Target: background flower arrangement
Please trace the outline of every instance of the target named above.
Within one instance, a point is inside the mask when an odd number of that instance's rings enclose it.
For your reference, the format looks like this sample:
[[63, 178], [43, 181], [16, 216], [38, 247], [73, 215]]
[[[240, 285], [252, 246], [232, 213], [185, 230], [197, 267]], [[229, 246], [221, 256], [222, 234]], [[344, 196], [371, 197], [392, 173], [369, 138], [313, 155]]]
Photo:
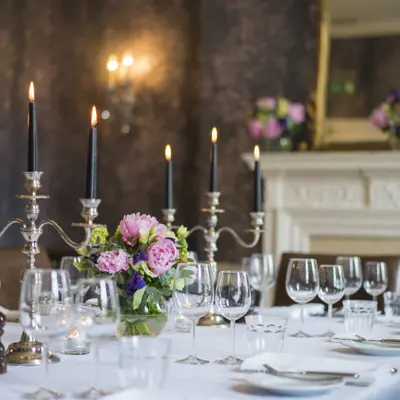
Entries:
[[400, 144], [400, 93], [396, 90], [392, 90], [387, 98], [375, 109], [373, 111], [371, 115], [371, 121], [373, 124], [375, 126], [383, 132], [389, 134], [389, 140], [392, 146], [393, 147], [398, 148]]
[[293, 149], [293, 145], [297, 135], [303, 135], [305, 127], [305, 106], [299, 103], [292, 103], [285, 98], [281, 97], [276, 98], [268, 97], [258, 99], [251, 113], [251, 116], [248, 122], [248, 128], [250, 133], [253, 138], [259, 141], [263, 150], [284, 150], [289, 151]]
[[[88, 271], [89, 276], [106, 276], [115, 279], [119, 292], [121, 312], [121, 325], [119, 333], [128, 335], [147, 334], [154, 334], [154, 321], [159, 322], [162, 328], [167, 320], [167, 313], [164, 298], [171, 295], [174, 284], [175, 265], [180, 262], [187, 262], [187, 244], [186, 239], [188, 232], [186, 228], [182, 226], [176, 232], [168, 231], [166, 226], [160, 223], [153, 216], [137, 214], [125, 215], [114, 234], [110, 235], [106, 227], [94, 229], [89, 246], [78, 250], [82, 260], [74, 265], [79, 269]], [[180, 285], [180, 278], [175, 284]], [[151, 323], [148, 317], [153, 317]]]

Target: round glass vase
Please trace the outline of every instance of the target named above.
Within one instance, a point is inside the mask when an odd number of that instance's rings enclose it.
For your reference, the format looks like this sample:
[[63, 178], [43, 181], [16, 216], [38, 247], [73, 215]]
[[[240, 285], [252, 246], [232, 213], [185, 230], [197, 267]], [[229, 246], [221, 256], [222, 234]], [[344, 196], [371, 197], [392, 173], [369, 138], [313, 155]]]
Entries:
[[288, 152], [292, 151], [293, 145], [291, 138], [287, 136], [281, 136], [280, 138], [274, 139], [263, 138], [261, 141], [261, 147], [262, 151], [273, 152]]
[[400, 138], [393, 134], [392, 133], [389, 137], [389, 144], [392, 150], [396, 151], [400, 150]]

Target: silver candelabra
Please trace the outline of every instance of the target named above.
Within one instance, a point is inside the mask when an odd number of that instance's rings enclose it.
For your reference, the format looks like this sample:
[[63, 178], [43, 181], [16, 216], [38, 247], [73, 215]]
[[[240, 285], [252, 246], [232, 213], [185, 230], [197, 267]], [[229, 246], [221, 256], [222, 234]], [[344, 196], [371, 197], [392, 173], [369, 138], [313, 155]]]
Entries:
[[[34, 172], [24, 172], [26, 180], [25, 187], [28, 193], [17, 196], [17, 197], [28, 201], [25, 209], [26, 221], [16, 218], [7, 223], [0, 233], [0, 239], [8, 229], [15, 224], [19, 224], [21, 233], [26, 243], [21, 252], [27, 256], [28, 268], [35, 268], [35, 256], [40, 253], [38, 242], [43, 232], [44, 226], [52, 226], [68, 246], [75, 249], [86, 246], [90, 241], [93, 228], [100, 226], [93, 222], [98, 215], [98, 207], [101, 201], [98, 199], [80, 199], [82, 206], [81, 216], [83, 217], [83, 222], [71, 224], [74, 226], [84, 228], [85, 234], [85, 239], [81, 242], [74, 242], [65, 232], [58, 223], [52, 220], [45, 220], [38, 223], [37, 221], [40, 211], [38, 200], [49, 199], [48, 195], [38, 195], [38, 191], [42, 187], [40, 182], [43, 172], [36, 171]], [[42, 348], [41, 343], [37, 342], [32, 336], [23, 332], [19, 342], [13, 343], [8, 347], [6, 354], [6, 359], [8, 364], [14, 364], [35, 365], [40, 363]], [[48, 358], [50, 362], [59, 362], [59, 358], [51, 353]]]
[[[206, 227], [198, 225], [189, 230], [189, 236], [197, 231], [203, 232], [205, 243], [205, 249], [207, 256], [207, 261], [211, 266], [214, 283], [216, 281], [217, 269], [217, 265], [215, 261], [215, 254], [218, 250], [217, 244], [221, 233], [226, 232], [230, 234], [240, 246], [247, 248], [252, 248], [259, 242], [261, 235], [264, 222], [264, 212], [250, 212], [252, 228], [248, 231], [254, 234], [251, 241], [247, 242], [242, 239], [231, 227], [224, 227], [218, 228], [218, 214], [222, 213], [226, 210], [219, 208], [219, 202], [220, 192], [207, 192], [208, 202], [208, 207], [201, 209], [202, 212], [208, 214]], [[225, 324], [223, 318], [213, 313], [211, 313], [200, 321], [201, 325], [218, 325]], [[173, 228], [174, 217], [176, 209], [162, 209], [164, 221], [169, 229]]]

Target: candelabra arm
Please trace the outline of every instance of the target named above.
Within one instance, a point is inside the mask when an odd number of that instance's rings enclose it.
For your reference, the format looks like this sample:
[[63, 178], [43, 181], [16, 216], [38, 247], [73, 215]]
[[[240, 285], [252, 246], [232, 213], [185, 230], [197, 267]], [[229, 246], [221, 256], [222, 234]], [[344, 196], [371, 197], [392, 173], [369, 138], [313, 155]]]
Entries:
[[0, 239], [8, 229], [9, 228], [13, 225], [18, 223], [24, 226], [24, 222], [21, 219], [17, 218], [8, 222], [0, 231]]
[[198, 225], [196, 226], [195, 226], [191, 229], [190, 229], [188, 233], [188, 237], [194, 233], [194, 232], [199, 231], [201, 230], [205, 235], [207, 232], [207, 230], [203, 227], [199, 225]]
[[259, 240], [261, 235], [261, 231], [259, 230], [252, 231], [254, 236], [253, 240], [252, 241], [248, 243], [243, 240], [232, 228], [228, 227], [221, 227], [217, 232], [218, 236], [223, 232], [225, 232], [230, 233], [239, 245], [245, 248], [252, 248], [257, 244]]
[[89, 244], [91, 237], [91, 228], [87, 227], [84, 227], [85, 233], [85, 237], [83, 241], [81, 242], [75, 242], [71, 239], [69, 237], [61, 227], [59, 224], [52, 220], [45, 220], [40, 224], [39, 229], [41, 230], [43, 227], [48, 225], [53, 227], [64, 241], [67, 245], [74, 249], [85, 247]]

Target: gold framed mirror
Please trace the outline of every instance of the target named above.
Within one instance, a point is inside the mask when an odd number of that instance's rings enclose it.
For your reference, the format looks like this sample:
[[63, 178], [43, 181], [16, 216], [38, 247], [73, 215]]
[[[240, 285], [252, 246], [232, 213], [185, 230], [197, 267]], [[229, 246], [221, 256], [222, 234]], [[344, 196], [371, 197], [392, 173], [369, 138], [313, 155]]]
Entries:
[[321, 149], [350, 148], [354, 149], [377, 148], [388, 148], [388, 137], [371, 123], [370, 116], [372, 112], [388, 95], [391, 89], [400, 89], [400, 6], [400, 0], [320, 0], [320, 29], [317, 85], [315, 97], [314, 148]]

